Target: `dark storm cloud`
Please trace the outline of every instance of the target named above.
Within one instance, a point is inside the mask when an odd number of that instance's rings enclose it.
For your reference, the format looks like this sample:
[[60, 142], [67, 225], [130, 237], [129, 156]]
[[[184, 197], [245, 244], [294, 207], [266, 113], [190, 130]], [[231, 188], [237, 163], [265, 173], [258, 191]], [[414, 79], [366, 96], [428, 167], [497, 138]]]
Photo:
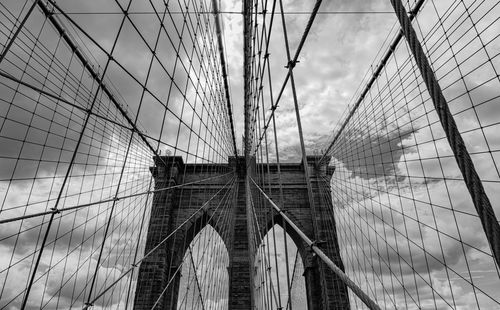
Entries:
[[[21, 182], [11, 182], [4, 206], [10, 208], [44, 200], [54, 194], [50, 182], [59, 190], [61, 179], [51, 180], [51, 177], [62, 178], [66, 172], [82, 128], [85, 112], [47, 97], [40, 97], [38, 92], [2, 78], [0, 88], [0, 96], [3, 101], [0, 111], [0, 180], [28, 180]], [[148, 91], [141, 100], [142, 84], [146, 83], [147, 68], [151, 58], [151, 53], [136, 31], [141, 33], [152, 49], [160, 23], [151, 23], [151, 15], [130, 17], [139, 29], [135, 30], [130, 21], [126, 21], [119, 37], [114, 57], [105, 76], [105, 82], [134, 120], [137, 113], [139, 127], [150, 135], [174, 146], [185, 94], [193, 104], [194, 85], [197, 81], [187, 59], [191, 57], [193, 47], [187, 43], [187, 37], [192, 35], [182, 23], [186, 22], [182, 16], [166, 16], [165, 30], [160, 37], [157, 53], [159, 60], [154, 60], [153, 67], [146, 85]], [[67, 45], [60, 43], [50, 73], [43, 58], [31, 60], [27, 73], [23, 75], [22, 70], [29, 57], [16, 42], [0, 69], [26, 82], [83, 107], [89, 107], [96, 89], [96, 84], [76, 59], [71, 60], [71, 52]], [[87, 126], [72, 168], [73, 176], [84, 173], [90, 175], [106, 172], [110, 173], [122, 165], [124, 155], [130, 136], [129, 131], [92, 116]], [[19, 222], [2, 225], [2, 245], [9, 247], [17, 254], [25, 254], [34, 251], [36, 241], [45, 227], [40, 231], [39, 218], [26, 221], [21, 228]], [[76, 14], [71, 16], [100, 44], [109, 52], [118, 30], [121, 15], [108, 15]], [[94, 231], [86, 231], [80, 224], [88, 218], [80, 213], [75, 224], [68, 215], [60, 223], [57, 219], [58, 229], [51, 228], [48, 241], [58, 238], [57, 245], [64, 245], [64, 249], [79, 246], [86, 251], [91, 245], [86, 237]], [[62, 15], [58, 15], [89, 60], [94, 70], [101, 74], [107, 59], [102, 51], [75, 28]], [[96, 8], [110, 12], [121, 12], [112, 2], [66, 1], [60, 4], [67, 12], [91, 12]], [[127, 125], [109, 99], [101, 91], [93, 111]], [[77, 185], [79, 178], [71, 177], [68, 190], [90, 191], [97, 196], [101, 191], [100, 186], [111, 186], [104, 181], [93, 183], [90, 176]], [[46, 25], [37, 50], [54, 53], [59, 36], [54, 29]], [[40, 11], [35, 10], [28, 23], [30, 30], [40, 28], [44, 18]], [[136, 1], [132, 11], [151, 11], [149, 4]], [[103, 260], [104, 266], [120, 264], [124, 257], [111, 257]], [[33, 178], [49, 177], [48, 183], [32, 182]], [[186, 142], [188, 133], [181, 131], [179, 144]], [[187, 124], [193, 114], [184, 112], [183, 119]], [[23, 215], [15, 213], [21, 209], [3, 213], [3, 216]], [[30, 213], [39, 210], [39, 204], [35, 208], [31, 204]], [[23, 43], [27, 40], [21, 35], [17, 42]], [[207, 111], [202, 112], [198, 102], [197, 111], [206, 115]], [[182, 11], [178, 8], [170, 6], [171, 11]], [[165, 124], [161, 138], [160, 132], [164, 119]], [[165, 5], [161, 2], [157, 9], [163, 9]], [[169, 110], [164, 118], [165, 105]], [[202, 72], [201, 83], [206, 83]], [[62, 85], [67, 72], [69, 76]], [[31, 187], [34, 193], [28, 195]], [[22, 203], [17, 196], [23, 196]], [[144, 156], [133, 152], [134, 156]], [[171, 85], [173, 79], [177, 85]], [[126, 69], [127, 73], [116, 62]]]
[[[69, 162], [77, 144], [86, 115], [84, 111], [48, 96], [42, 95], [35, 90], [2, 78], [0, 94], [6, 108], [1, 109], [0, 154], [1, 159], [0, 180], [29, 179], [42, 176], [47, 177], [65, 175], [64, 163]], [[84, 69], [75, 59], [71, 60], [71, 52], [65, 44], [57, 42], [59, 37], [53, 29], [45, 25], [33, 55], [29, 55], [22, 47], [29, 41], [22, 33], [2, 63], [1, 70], [27, 83], [64, 99], [82, 108], [87, 108], [92, 100], [92, 83], [86, 76], [80, 77]], [[86, 162], [81, 157], [87, 157], [90, 163], [102, 160], [101, 144], [103, 140], [109, 139], [108, 134], [96, 129], [89, 132], [96, 120], [91, 119], [81, 142], [80, 151], [85, 153], [76, 158], [76, 162]], [[43, 18], [41, 12], [35, 11], [30, 19], [29, 27], [41, 27]], [[83, 169], [79, 166], [73, 166], [73, 173], [81, 173]], [[43, 58], [47, 53], [56, 56], [53, 58]], [[71, 72], [67, 72], [67, 67], [71, 68]], [[33, 28], [27, 28], [34, 32]]]
[[[76, 146], [76, 142], [82, 125], [83, 112], [75, 111], [69, 117], [69, 111], [60, 106], [55, 101], [45, 100], [36, 103], [37, 97], [28, 97], [21, 94], [27, 89], [22, 86], [12, 101], [10, 108], [1, 115], [0, 148], [0, 155], [2, 163], [0, 167], [0, 180], [34, 178], [38, 169], [39, 174], [53, 174], [58, 161], [66, 162], [70, 160], [69, 154], [73, 152]], [[0, 94], [3, 98], [12, 98], [12, 93], [1, 87]], [[84, 143], [90, 144], [88, 137]], [[16, 166], [17, 158], [23, 159], [18, 161]], [[43, 162], [38, 166], [39, 161]]]
[[[0, 89], [0, 94], [5, 104], [0, 112], [2, 128], [0, 135], [1, 151], [0, 180], [23, 179], [64, 174], [64, 169], [57, 169], [57, 162], [68, 162], [74, 152], [85, 114], [51, 98], [42, 97], [35, 91], [23, 86], [19, 87], [15, 84], [2, 78], [3, 85]], [[47, 72], [47, 63], [35, 56], [31, 61], [26, 74], [22, 75], [23, 62], [27, 62], [28, 56], [21, 48], [26, 40], [21, 34], [19, 41], [21, 45], [15, 43], [0, 69], [31, 84], [44, 89], [82, 107], [88, 107], [92, 101], [95, 84], [76, 59], [71, 60], [71, 51], [64, 43], [59, 44], [52, 69], [57, 75]], [[118, 100], [135, 119], [141, 100], [142, 87], [139, 83], [144, 83], [151, 55], [148, 49], [130, 22], [126, 21], [113, 56], [138, 82], [126, 73], [113, 61], [109, 67], [105, 77], [109, 86], [117, 96]], [[148, 89], [156, 98], [146, 93], [138, 120], [139, 126], [153, 137], [158, 137], [163, 119], [164, 106], [169, 105], [169, 109], [179, 116], [182, 97], [178, 88], [169, 86], [171, 80], [156, 60], [147, 85]], [[121, 19], [120, 15], [77, 15], [70, 15], [100, 44], [109, 51], [116, 36]], [[88, 160], [92, 163], [106, 164], [102, 150], [112, 146], [110, 130], [92, 126], [91, 119], [79, 150], [84, 164]], [[181, 42], [179, 36], [173, 36], [175, 42], [171, 43], [164, 33], [160, 38], [158, 54], [163, 66], [175, 80], [182, 92], [187, 82], [187, 65], [178, 62], [176, 71], [173, 70], [175, 59], [172, 45]], [[91, 64], [97, 72], [102, 73], [106, 58], [102, 52], [63, 17], [59, 16], [77, 41], [83, 44], [83, 53], [88, 55]], [[159, 23], [148, 23], [144, 17], [134, 15], [132, 19], [149, 45], [153, 47], [158, 29], [149, 29]], [[107, 98], [100, 95], [93, 111], [113, 120], [118, 112]], [[173, 145], [179, 121], [174, 114], [167, 112], [163, 139]], [[92, 12], [96, 7], [96, 3], [91, 1], [68, 1], [60, 5], [69, 12]], [[39, 46], [54, 52], [59, 37], [51, 27], [45, 25]], [[37, 28], [43, 24], [43, 14], [35, 9], [28, 25]], [[113, 1], [98, 4], [100, 9], [109, 12], [121, 12]], [[190, 48], [181, 46], [179, 55], [187, 58]], [[72, 77], [66, 79], [63, 87], [64, 69], [69, 66]], [[175, 32], [172, 23], [166, 23], [168, 33]], [[82, 93], [82, 86], [93, 90], [86, 94]], [[134, 8], [138, 11], [145, 10], [146, 4]], [[83, 168], [75, 165], [74, 171]], [[124, 136], [124, 145], [129, 144]], [[174, 16], [176, 23], [181, 19]], [[78, 81], [85, 83], [77, 86]], [[185, 31], [182, 38], [188, 35]]]
[[402, 131], [396, 135], [382, 135], [378, 136], [362, 133], [356, 135], [356, 131], [351, 130], [345, 133], [338, 143], [345, 145], [347, 154], [338, 153], [338, 158], [345, 166], [348, 170], [352, 171], [353, 176], [358, 176], [364, 179], [369, 179], [387, 176], [393, 176], [398, 173], [397, 167], [404, 153], [409, 151], [404, 146], [402, 141], [412, 136], [414, 132], [410, 130]]
[[[46, 100], [42, 103], [37, 104], [33, 101], [27, 99], [27, 104], [31, 103], [34, 109], [29, 112], [12, 105], [8, 113], [4, 116], [2, 129], [0, 133], [0, 141], [1, 145], [0, 152], [0, 177], [1, 181], [32, 179], [36, 177], [62, 177], [66, 173], [67, 167], [76, 148], [82, 129], [84, 114], [78, 110], [70, 111], [54, 102]], [[112, 149], [113, 144], [125, 145], [129, 142], [125, 135], [115, 135], [114, 137], [95, 122], [96, 118], [92, 117], [87, 126], [80, 143], [75, 163], [72, 173], [76, 175], [86, 171], [85, 164], [105, 166], [110, 153], [117, 155], [124, 152], [117, 149]], [[27, 117], [29, 121], [25, 122], [20, 120]]]
[[[157, 16], [153, 14], [141, 15], [132, 12], [154, 12], [149, 2], [134, 2], [130, 10], [130, 20], [126, 19], [118, 36], [118, 30], [124, 15], [119, 14], [71, 15], [74, 20], [97, 42], [109, 53], [115, 40], [119, 36], [113, 52], [113, 61], [121, 65], [113, 64], [110, 69], [108, 78], [116, 88], [118, 93], [124, 99], [130, 113], [137, 114], [142, 88], [141, 84], [145, 83], [149, 64], [152, 58], [151, 49], [155, 49], [156, 39], [161, 27]], [[192, 30], [187, 30], [190, 21], [179, 14], [170, 15], [166, 13], [164, 27], [161, 32], [156, 51], [157, 59], [153, 59], [153, 66], [146, 88], [166, 106], [172, 76], [179, 89], [173, 86], [169, 99], [174, 100], [181, 97], [187, 82], [187, 71], [193, 73], [194, 69], [190, 69], [189, 60], [192, 54], [194, 43], [191, 39], [193, 35]], [[68, 1], [61, 6], [65, 11], [82, 12], [94, 12], [97, 6], [91, 1]], [[81, 32], [78, 37], [83, 38], [89, 51], [100, 50], [97, 46], [89, 41]], [[98, 11], [113, 12], [122, 11], [117, 5], [112, 2], [107, 4], [107, 8]], [[164, 3], [157, 2], [156, 7], [161, 19], [164, 9]], [[182, 11], [175, 2], [169, 5], [169, 11], [178, 12]], [[128, 72], [124, 72], [120, 66], [124, 67]], [[129, 72], [133, 77], [127, 76]], [[171, 109], [175, 110], [175, 105]]]
[[[387, 23], [374, 23], [374, 16], [353, 16], [345, 19], [320, 15], [309, 38], [302, 63], [298, 65], [296, 75], [305, 126], [306, 144], [309, 150], [314, 149], [347, 104], [349, 95], [359, 83], [359, 78], [368, 65], [378, 44], [372, 44], [385, 35], [385, 25], [391, 23], [392, 15]], [[13, 161], [7, 156], [25, 156], [39, 160], [43, 158], [42, 167], [38, 168], [47, 175], [62, 175], [64, 171], [56, 172], [52, 161], [61, 158], [67, 159], [74, 149], [74, 144], [60, 140], [66, 126], [79, 132], [78, 123], [55, 125], [49, 129], [49, 122], [36, 118], [37, 126], [44, 128], [41, 132], [15, 125], [9, 120], [2, 135], [10, 138], [23, 139], [27, 130], [29, 143], [25, 143], [21, 152], [20, 143], [10, 139], [0, 138], [0, 153], [4, 157], [0, 163], [0, 179], [8, 179], [13, 173], [15, 178], [33, 178], [37, 167], [28, 161], [19, 161], [19, 169], [13, 170]], [[179, 39], [175, 34], [172, 38], [161, 35], [158, 57], [179, 84], [181, 91], [175, 89], [167, 101], [170, 79], [155, 61], [147, 87], [162, 103], [146, 93], [139, 115], [139, 123], [152, 137], [159, 137], [166, 103], [175, 114], [181, 113], [182, 94], [188, 76], [180, 64], [173, 70], [176, 53], [170, 44], [171, 39], [176, 47]], [[361, 155], [343, 162], [353, 175], [368, 179], [397, 174], [396, 163], [400, 161], [404, 151], [402, 141], [417, 133], [405, 131], [399, 137], [360, 135], [346, 141]], [[143, 84], [145, 80], [150, 53], [127, 20], [119, 39], [115, 59]], [[141, 86], [113, 62], [106, 73], [107, 79], [113, 81], [109, 85], [134, 118], [140, 103]], [[87, 31], [109, 52], [121, 21], [122, 15], [83, 15], [71, 15]], [[278, 125], [285, 129], [280, 137], [281, 156], [284, 161], [300, 161], [301, 155], [295, 123], [290, 97], [287, 92], [287, 100], [283, 100], [280, 113], [293, 115]], [[68, 0], [59, 3], [66, 11], [87, 12], [98, 11], [121, 12], [115, 1], [94, 1]], [[352, 1], [334, 1], [323, 3], [323, 10], [351, 10], [390, 9], [389, 2], [356, 0]], [[81, 43], [92, 62], [101, 73], [107, 58], [91, 41], [73, 29], [68, 29]], [[277, 85], [282, 82], [285, 60], [283, 53], [282, 33], [276, 28], [274, 33], [276, 45], [272, 53], [274, 58], [273, 73]], [[150, 45], [154, 44], [158, 22], [151, 22], [151, 16], [131, 15], [132, 19]], [[290, 15], [287, 19], [289, 28], [292, 50], [297, 45], [308, 15], [303, 17]], [[165, 142], [172, 142], [176, 136], [179, 122], [172, 114], [167, 114], [165, 127], [161, 138]], [[37, 235], [30, 231], [20, 234], [19, 252], [33, 251]], [[100, 145], [95, 136], [84, 138], [83, 153], [97, 156]], [[238, 123], [242, 124], [241, 85], [233, 88], [233, 96]], [[122, 256], [113, 254], [103, 260], [104, 268], [127, 264]], [[493, 121], [497, 105], [495, 100], [477, 108]], [[445, 248], [445, 254], [450, 264], [456, 264], [460, 257], [452, 242], [450, 247]], [[12, 109], [8, 116], [24, 124], [30, 113]], [[313, 3], [295, 0], [286, 9], [302, 11], [305, 6], [308, 10]], [[83, 237], [82, 231], [75, 231], [72, 242], [66, 236], [61, 239], [61, 244], [72, 246]], [[104, 97], [103, 102], [96, 107], [99, 112], [113, 117], [116, 111], [105, 111], [110, 104]], [[148, 1], [135, 1], [131, 10], [151, 10]], [[422, 255], [417, 253], [415, 257], [419, 262], [415, 268], [420, 272], [425, 272]], [[50, 281], [49, 294], [56, 294], [61, 281]], [[71, 228], [70, 221], [63, 221], [58, 235], [62, 235]], [[127, 144], [127, 135], [118, 135], [119, 143], [113, 143], [114, 148]], [[52, 148], [44, 149], [32, 142], [45, 141], [46, 135]], [[71, 284], [63, 288], [62, 295], [71, 300]], [[432, 260], [429, 268], [434, 271], [442, 270], [442, 265]], [[423, 284], [420, 278], [417, 284], [407, 281], [410, 291]], [[240, 60], [237, 55], [241, 49], [228, 49], [233, 55], [227, 56]], [[396, 265], [398, 257], [389, 253], [388, 261]], [[116, 251], [129, 250], [126, 245], [117, 244]], [[233, 72], [233, 81], [241, 82], [241, 75]], [[370, 31], [380, 33], [370, 40], [366, 36]], [[403, 257], [409, 261], [413, 252], [402, 252]], [[16, 229], [5, 225], [6, 233], [15, 233]], [[163, 7], [163, 1], [156, 1], [155, 6], [161, 11]], [[168, 21], [167, 26], [169, 33], [177, 33]], [[6, 104], [0, 104], [0, 116], [7, 115], [3, 108]], [[229, 66], [240, 67], [241, 61], [233, 61]], [[182, 16], [175, 16], [176, 23], [181, 26]], [[69, 118], [69, 111], [62, 112], [61, 118]], [[103, 154], [97, 161], [106, 165]], [[405, 275], [410, 274], [412, 268], [404, 268]], [[77, 102], [89, 104], [84, 97]], [[237, 29], [238, 39], [241, 39], [241, 29]], [[182, 49], [181, 57], [187, 58], [186, 52]], [[498, 136], [493, 130], [491, 141]], [[77, 283], [78, 290], [83, 289], [83, 284]], [[64, 53], [60, 58], [68, 58], [69, 53]], [[12, 238], [5, 244], [12, 247]], [[494, 92], [484, 98], [494, 98]], [[11, 67], [7, 67], [3, 70], [13, 72]], [[432, 253], [441, 254], [435, 249], [431, 249]], [[109, 130], [103, 134], [109, 139]], [[63, 154], [57, 150], [67, 148]], [[173, 6], [171, 11], [181, 11]], [[29, 97], [35, 98], [36, 94], [30, 93]], [[181, 132], [181, 140], [187, 136]], [[477, 236], [473, 231], [467, 235]], [[56, 42], [51, 38], [45, 42]], [[191, 47], [186, 46], [188, 55]], [[234, 18], [242, 18], [235, 13]], [[36, 85], [41, 86], [38, 82], [31, 81]]]

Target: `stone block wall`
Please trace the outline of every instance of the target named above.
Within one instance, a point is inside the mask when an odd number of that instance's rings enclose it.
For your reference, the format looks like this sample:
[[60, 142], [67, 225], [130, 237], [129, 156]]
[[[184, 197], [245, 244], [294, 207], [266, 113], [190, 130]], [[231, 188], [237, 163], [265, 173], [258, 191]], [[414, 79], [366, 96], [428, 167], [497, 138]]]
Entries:
[[[229, 157], [229, 164], [184, 164], [181, 157], [164, 156], [155, 160], [156, 166], [151, 169], [157, 190], [169, 187], [173, 189], [158, 191], [154, 195], [145, 252], [148, 252], [175, 230], [175, 237], [169, 238], [142, 263], [139, 270], [134, 309], [151, 309], [170, 279], [174, 278], [158, 303], [157, 309], [176, 309], [180, 278], [180, 271], [174, 276], [188, 246], [198, 232], [208, 224], [212, 225], [225, 242], [229, 255], [229, 309], [242, 310], [253, 309], [252, 280], [251, 268], [258, 244], [254, 244], [256, 239], [248, 233], [259, 233], [263, 237], [274, 224], [284, 225], [278, 213], [272, 211], [270, 204], [258, 193], [255, 187], [247, 185], [246, 167], [244, 158]], [[318, 231], [314, 232], [312, 215], [309, 203], [303, 164], [282, 164], [279, 172], [276, 164], [264, 165], [253, 163], [254, 169], [259, 172], [252, 176], [255, 180], [298, 226], [301, 230], [313, 240], [318, 236], [324, 243], [323, 250], [343, 269], [335, 233], [333, 211], [330, 198], [322, 196], [321, 186], [328, 185], [325, 179], [329, 180], [333, 172], [331, 168], [314, 166], [317, 158], [308, 156], [308, 167], [311, 177], [314, 204]], [[297, 234], [287, 228], [288, 233], [297, 245], [305, 267], [305, 279], [309, 309], [349, 309], [347, 289], [323, 263], [317, 260]], [[249, 190], [252, 190], [252, 201], [257, 209], [255, 213], [261, 232], [254, 231], [249, 220]], [[225, 218], [225, 221], [213, 221], [217, 218]], [[197, 211], [202, 205], [206, 205], [202, 211]], [[283, 195], [280, 194], [280, 182], [283, 190]], [[186, 225], [180, 225], [187, 220]], [[222, 212], [226, 216], [220, 217]]]

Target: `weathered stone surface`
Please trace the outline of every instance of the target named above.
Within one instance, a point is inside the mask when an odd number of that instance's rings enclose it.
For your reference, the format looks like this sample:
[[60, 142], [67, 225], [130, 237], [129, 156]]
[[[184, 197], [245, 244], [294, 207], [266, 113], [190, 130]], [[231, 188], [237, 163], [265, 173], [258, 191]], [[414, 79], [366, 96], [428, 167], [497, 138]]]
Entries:
[[[176, 230], [176, 238], [170, 238], [140, 265], [134, 309], [151, 309], [170, 279], [174, 280], [160, 299], [156, 309], [176, 309], [180, 278], [180, 271], [174, 276], [188, 246], [199, 231], [209, 224], [220, 234], [228, 249], [230, 264], [228, 268], [229, 284], [229, 309], [253, 309], [252, 279], [251, 268], [255, 252], [259, 245], [253, 244], [254, 236], [249, 237], [249, 233], [259, 233], [263, 237], [274, 224], [282, 225], [295, 242], [304, 263], [306, 288], [309, 309], [349, 309], [347, 288], [323, 263], [317, 260], [296, 233], [286, 227], [279, 215], [270, 211], [256, 212], [255, 216], [262, 231], [250, 231], [249, 220], [246, 167], [244, 158], [229, 157], [229, 164], [184, 164], [181, 157], [163, 157], [155, 158], [156, 166], [151, 168], [155, 181], [155, 188], [159, 189], [180, 184], [187, 184], [171, 190], [157, 192], [154, 196], [145, 252], [150, 251], [216, 193], [235, 177], [236, 184], [230, 192], [223, 190], [207, 204], [207, 211], [201, 212], [180, 229]], [[264, 179], [265, 190], [275, 202], [279, 204], [306, 235], [316, 241], [312, 215], [307, 194], [307, 185], [302, 164], [282, 164], [279, 172], [276, 164], [264, 165], [252, 163], [260, 178], [254, 177], [257, 183]], [[335, 224], [330, 196], [326, 197], [319, 188], [327, 185], [333, 171], [332, 167], [315, 167], [317, 157], [308, 156], [308, 168], [310, 172], [317, 228], [316, 236], [323, 242], [321, 247], [325, 252], [339, 267], [343, 268], [335, 232]], [[266, 210], [271, 210], [269, 203], [252, 188], [253, 203]], [[230, 199], [234, 207], [229, 209], [216, 208], [222, 199]], [[211, 220], [219, 217], [220, 212], [225, 212], [225, 221], [222, 223]], [[202, 183], [193, 183], [210, 177], [214, 178]], [[283, 200], [280, 194], [280, 179], [283, 187]]]

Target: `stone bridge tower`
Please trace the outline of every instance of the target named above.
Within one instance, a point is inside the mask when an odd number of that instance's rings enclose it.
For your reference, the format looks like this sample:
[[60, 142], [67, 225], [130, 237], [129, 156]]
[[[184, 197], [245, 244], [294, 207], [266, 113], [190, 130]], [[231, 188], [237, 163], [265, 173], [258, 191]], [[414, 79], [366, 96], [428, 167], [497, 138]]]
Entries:
[[[135, 310], [150, 309], [168, 284], [168, 288], [155, 309], [176, 309], [180, 278], [180, 272], [175, 273], [184, 256], [187, 247], [200, 230], [209, 224], [219, 233], [227, 248], [229, 255], [229, 265], [228, 269], [229, 289], [228, 310], [254, 310], [252, 288], [252, 259], [258, 246], [253, 244], [249, 235], [249, 225], [247, 217], [247, 194], [248, 188], [244, 157], [229, 157], [229, 163], [224, 165], [210, 164], [185, 164], [181, 157], [165, 156], [155, 159], [155, 167], [150, 168], [155, 180], [155, 189], [184, 185], [167, 191], [159, 191], [154, 193], [150, 222], [148, 229], [145, 253], [149, 252], [176, 229], [175, 233], [183, 238], [169, 238], [156, 249], [140, 266], [134, 305]], [[296, 233], [288, 229], [287, 232], [294, 241], [303, 260], [308, 309], [312, 310], [325, 309], [349, 309], [347, 288], [322, 262], [317, 259]], [[314, 241], [314, 234], [303, 164], [280, 164], [284, 203], [287, 214], [306, 235]], [[335, 229], [332, 225], [333, 219], [331, 198], [321, 195], [320, 186], [330, 186], [326, 180], [330, 180], [334, 169], [316, 166], [317, 156], [308, 156], [308, 168], [310, 173], [316, 212], [316, 225], [321, 243], [329, 246], [320, 246], [324, 251], [339, 267], [344, 268], [339, 253], [337, 239], [331, 240], [332, 233], [326, 234], [327, 230]], [[258, 164], [254, 167], [263, 171], [261, 177], [271, 181], [270, 197], [274, 201], [279, 201], [278, 166], [271, 164], [263, 167]], [[215, 207], [220, 199], [231, 199], [233, 207], [229, 210], [230, 225], [221, 225], [210, 220], [217, 217], [212, 213], [221, 211]], [[263, 217], [257, 217], [262, 237], [275, 224], [284, 225], [279, 213], [274, 213], [274, 219], [266, 223]], [[229, 197], [223, 195], [221, 190], [232, 178], [237, 178]], [[201, 205], [207, 204], [203, 211], [191, 216]], [[207, 178], [211, 180], [200, 183], [195, 182]], [[259, 197], [259, 192], [252, 192], [253, 197]], [[213, 198], [207, 203], [207, 196]], [[179, 229], [184, 221], [189, 221]]]

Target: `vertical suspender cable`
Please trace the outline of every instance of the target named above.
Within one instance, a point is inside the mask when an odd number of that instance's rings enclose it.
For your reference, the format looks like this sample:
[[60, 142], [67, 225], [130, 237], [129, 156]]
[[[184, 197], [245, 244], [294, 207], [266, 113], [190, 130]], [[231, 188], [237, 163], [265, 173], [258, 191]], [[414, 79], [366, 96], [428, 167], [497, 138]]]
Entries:
[[[319, 164], [323, 163], [327, 156], [330, 152], [342, 133], [352, 117], [355, 113], [357, 109], [361, 104], [385, 66], [388, 61], [393, 54], [397, 46], [400, 42], [403, 36], [403, 32], [399, 32], [391, 44], [388, 50], [373, 73], [372, 76], [361, 93], [358, 99], [335, 135], [333, 139], [319, 161]], [[410, 20], [414, 19], [426, 0], [418, 0], [413, 9], [409, 18]]]
[[230, 98], [228, 78], [226, 65], [226, 61], [224, 52], [224, 48], [222, 36], [221, 25], [217, 3], [217, 0], [212, 0], [213, 11], [215, 19], [216, 32], [221, 66], [223, 81], [225, 89], [225, 94], [227, 106], [228, 116], [230, 123], [234, 153], [235, 157], [237, 157], [237, 150], [235, 136], [234, 125], [233, 120], [232, 107]]
[[323, 251], [316, 246], [314, 242], [307, 237], [300, 229], [270, 198], [251, 177], [250, 179], [251, 181], [260, 192], [268, 201], [273, 208], [280, 214], [284, 221], [286, 221], [289, 225], [299, 236], [311, 249], [342, 281], [344, 283], [355, 293], [357, 297], [361, 299], [369, 309], [373, 310], [377, 310], [381, 309], [374, 301], [341, 270]]
[[[317, 223], [314, 200], [307, 159], [303, 134], [300, 114], [297, 95], [293, 73], [293, 69], [296, 63], [296, 59], [292, 60], [289, 45], [282, 0], [280, 0], [280, 7], [282, 24], [288, 64], [287, 65], [289, 72], [294, 104], [297, 123], [300, 141], [301, 151], [305, 177], [307, 186], [308, 196], [312, 220], [314, 235], [315, 239], [319, 240], [319, 233]], [[317, 0], [309, 21], [308, 28], [309, 29], [316, 16], [322, 1], [323, 0]]]

